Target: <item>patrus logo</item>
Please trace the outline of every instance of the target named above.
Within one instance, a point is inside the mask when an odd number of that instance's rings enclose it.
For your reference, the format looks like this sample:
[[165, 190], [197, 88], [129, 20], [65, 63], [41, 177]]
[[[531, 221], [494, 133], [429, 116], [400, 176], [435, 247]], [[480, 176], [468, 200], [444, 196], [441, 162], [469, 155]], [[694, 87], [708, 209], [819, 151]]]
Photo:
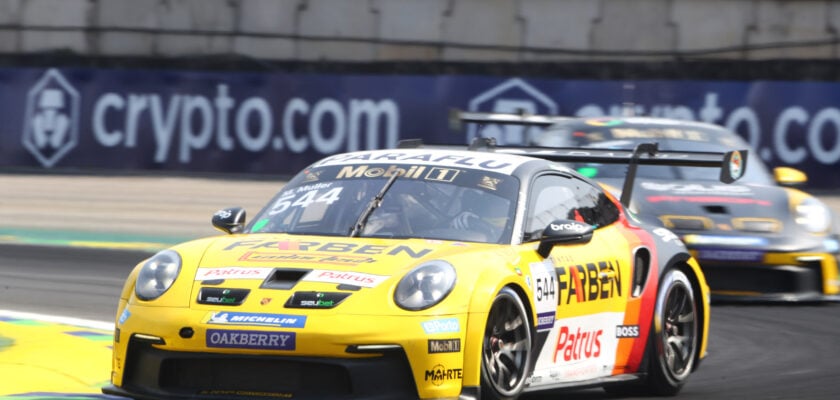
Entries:
[[56, 164], [66, 153], [76, 146], [78, 136], [79, 94], [56, 69], [50, 69], [43, 76], [28, 92], [22, 142], [25, 148], [38, 159], [44, 167], [49, 168]]

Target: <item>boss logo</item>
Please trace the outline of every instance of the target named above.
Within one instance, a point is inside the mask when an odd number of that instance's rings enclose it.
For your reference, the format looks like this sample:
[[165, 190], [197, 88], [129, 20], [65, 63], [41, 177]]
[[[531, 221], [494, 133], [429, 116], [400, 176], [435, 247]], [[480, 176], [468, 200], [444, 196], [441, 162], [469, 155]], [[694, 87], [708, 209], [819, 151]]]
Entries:
[[636, 338], [640, 336], [639, 325], [620, 325], [616, 327], [616, 338]]

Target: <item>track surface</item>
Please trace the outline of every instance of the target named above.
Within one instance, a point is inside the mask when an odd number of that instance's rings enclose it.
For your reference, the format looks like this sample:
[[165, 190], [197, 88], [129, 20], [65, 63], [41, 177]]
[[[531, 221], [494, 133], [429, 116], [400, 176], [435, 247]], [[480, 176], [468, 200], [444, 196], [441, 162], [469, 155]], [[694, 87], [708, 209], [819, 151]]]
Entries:
[[[680, 399], [736, 398], [741, 399], [836, 399], [840, 374], [840, 304], [766, 305], [714, 305], [712, 315], [709, 355], [680, 394]], [[2, 307], [29, 312], [56, 314], [103, 321], [112, 321], [115, 314], [115, 301], [125, 278], [134, 264], [143, 258], [144, 253], [55, 247], [7, 246], [0, 247], [0, 296]], [[563, 399], [603, 399], [609, 398], [602, 390], [587, 390], [564, 395]], [[526, 398], [545, 400], [556, 397], [541, 395]]]

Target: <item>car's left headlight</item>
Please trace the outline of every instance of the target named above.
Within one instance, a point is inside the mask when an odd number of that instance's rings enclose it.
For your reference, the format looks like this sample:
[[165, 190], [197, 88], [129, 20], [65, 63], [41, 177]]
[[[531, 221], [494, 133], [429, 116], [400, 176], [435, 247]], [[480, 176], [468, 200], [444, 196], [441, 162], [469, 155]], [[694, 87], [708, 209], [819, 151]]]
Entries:
[[450, 264], [441, 260], [435, 260], [422, 264], [415, 268], [403, 277], [397, 286], [394, 296], [395, 303], [403, 309], [414, 311], [426, 309], [440, 303], [452, 290], [456, 280], [455, 268]]
[[135, 293], [138, 298], [144, 300], [153, 300], [159, 297], [169, 289], [179, 274], [181, 266], [181, 259], [179, 254], [172, 250], [163, 250], [145, 261], [138, 274], [135, 285]]
[[831, 214], [828, 208], [820, 201], [812, 197], [807, 197], [794, 207], [795, 213], [794, 218], [796, 223], [801, 226], [809, 232], [814, 233], [824, 233], [831, 227]]

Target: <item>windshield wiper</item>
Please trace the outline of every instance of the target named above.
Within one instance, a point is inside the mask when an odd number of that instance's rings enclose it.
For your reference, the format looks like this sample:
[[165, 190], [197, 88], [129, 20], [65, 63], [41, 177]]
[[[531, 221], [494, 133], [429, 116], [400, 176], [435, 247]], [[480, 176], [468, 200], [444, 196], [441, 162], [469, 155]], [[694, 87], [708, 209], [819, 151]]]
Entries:
[[378, 193], [367, 206], [350, 231], [350, 237], [355, 237], [360, 234], [367, 222], [371, 214], [380, 206], [385, 194], [401, 174], [399, 172], [395, 172], [388, 180]]

